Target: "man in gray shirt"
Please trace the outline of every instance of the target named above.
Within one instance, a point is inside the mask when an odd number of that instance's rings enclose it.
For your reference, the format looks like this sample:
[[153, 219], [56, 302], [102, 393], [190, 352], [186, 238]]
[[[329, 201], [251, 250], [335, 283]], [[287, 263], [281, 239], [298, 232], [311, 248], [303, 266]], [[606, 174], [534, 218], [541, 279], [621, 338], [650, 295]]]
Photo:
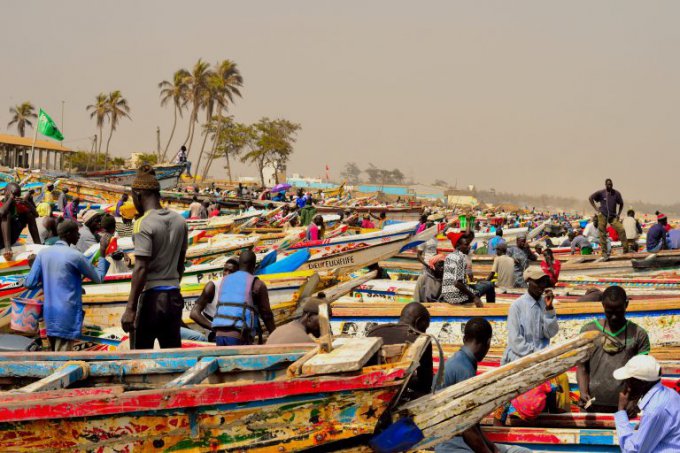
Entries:
[[138, 171], [132, 186], [132, 198], [136, 208], [141, 216], [135, 223], [133, 231], [135, 262], [130, 293], [126, 309], [121, 320], [123, 330], [130, 333], [131, 349], [152, 349], [157, 338], [161, 348], [175, 348], [181, 346], [180, 328], [184, 302], [180, 292], [180, 282], [183, 275], [187, 246], [188, 228], [182, 216], [172, 211], [162, 208], [160, 204], [160, 185], [151, 166], [143, 165]]

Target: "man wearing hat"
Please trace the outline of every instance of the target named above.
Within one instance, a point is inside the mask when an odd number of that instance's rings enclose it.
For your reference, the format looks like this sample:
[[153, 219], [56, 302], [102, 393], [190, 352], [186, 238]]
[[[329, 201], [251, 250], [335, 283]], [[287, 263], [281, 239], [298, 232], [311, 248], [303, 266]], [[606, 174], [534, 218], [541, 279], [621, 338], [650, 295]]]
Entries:
[[[637, 355], [629, 360], [625, 366], [614, 371], [613, 376], [616, 380], [624, 381], [624, 388], [619, 395], [618, 412], [615, 413], [615, 422], [619, 445], [623, 453], [668, 453], [680, 451], [680, 394], [674, 390], [666, 387], [661, 383], [661, 367], [654, 357], [647, 355]], [[626, 410], [630, 402], [637, 402], [637, 406], [641, 411], [640, 422], [637, 430], [632, 427]]]
[[75, 246], [81, 253], [85, 253], [92, 245], [99, 244], [100, 240], [99, 232], [101, 228], [101, 222], [103, 211], [97, 210], [86, 210], [82, 217], [82, 221], [83, 225], [79, 228], [80, 238]]
[[554, 297], [552, 291], [547, 289], [551, 284], [550, 277], [539, 267], [533, 266], [524, 271], [523, 275], [527, 285], [527, 292], [512, 303], [508, 313], [507, 323], [508, 335], [507, 345], [502, 360], [502, 364], [506, 364], [549, 346], [551, 338], [557, 334], [559, 328], [553, 303]]
[[660, 250], [668, 249], [666, 234], [667, 234], [667, 224], [668, 224], [666, 215], [657, 211], [657, 223], [651, 227], [647, 233], [647, 238], [646, 247], [648, 252], [656, 252]]
[[79, 237], [78, 226], [76, 222], [71, 220], [64, 220], [57, 228], [59, 239], [53, 246], [45, 248], [39, 252], [24, 283], [25, 287], [31, 289], [43, 288], [44, 294], [43, 314], [46, 326], [46, 330], [53, 350], [58, 351], [68, 351], [72, 349], [73, 341], [80, 337], [83, 323], [82, 296], [82, 278], [86, 277], [95, 283], [101, 283], [109, 267], [108, 260], [100, 259], [96, 269], [78, 250], [70, 247], [78, 242]]
[[314, 340], [309, 336], [311, 335], [317, 338], [321, 336], [319, 321], [319, 306], [323, 304], [328, 304], [329, 316], [332, 316], [330, 306], [327, 300], [311, 297], [303, 304], [302, 313], [302, 317], [277, 328], [269, 335], [266, 344], [283, 344], [306, 343], [314, 343]]
[[160, 185], [151, 166], [146, 164], [140, 167], [132, 184], [132, 197], [136, 210], [141, 216], [134, 224], [133, 235], [135, 262], [132, 278], [131, 289], [126, 309], [121, 319], [123, 331], [131, 333], [131, 349], [152, 349], [157, 339], [161, 348], [173, 348], [181, 346], [180, 328], [184, 302], [179, 289], [184, 270], [184, 264], [187, 247], [188, 228], [182, 216], [176, 212], [160, 207]]

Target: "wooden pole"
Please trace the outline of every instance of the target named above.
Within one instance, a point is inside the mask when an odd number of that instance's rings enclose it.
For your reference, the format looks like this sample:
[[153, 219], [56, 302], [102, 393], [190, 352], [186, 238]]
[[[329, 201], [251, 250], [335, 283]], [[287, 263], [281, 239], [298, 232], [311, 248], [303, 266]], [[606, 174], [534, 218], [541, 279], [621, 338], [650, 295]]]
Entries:
[[31, 149], [31, 156], [30, 165], [27, 166], [30, 168], [32, 168], [34, 164], [35, 152], [35, 146], [37, 139], [38, 130], [40, 122], [40, 118], [38, 118], [38, 121], [35, 128], [33, 141]]

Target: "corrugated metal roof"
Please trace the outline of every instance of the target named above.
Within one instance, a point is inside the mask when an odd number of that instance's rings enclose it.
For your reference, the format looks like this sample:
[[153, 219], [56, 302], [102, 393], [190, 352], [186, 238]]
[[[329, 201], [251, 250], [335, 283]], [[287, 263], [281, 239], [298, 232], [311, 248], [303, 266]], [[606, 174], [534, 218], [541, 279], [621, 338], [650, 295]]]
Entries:
[[[5, 144], [23, 146], [30, 148], [33, 144], [33, 137], [23, 137], [5, 134], [0, 134], [0, 144]], [[43, 140], [36, 140], [35, 144], [35, 148], [38, 149], [52, 150], [64, 152], [73, 152], [73, 150], [64, 147], [57, 143]]]

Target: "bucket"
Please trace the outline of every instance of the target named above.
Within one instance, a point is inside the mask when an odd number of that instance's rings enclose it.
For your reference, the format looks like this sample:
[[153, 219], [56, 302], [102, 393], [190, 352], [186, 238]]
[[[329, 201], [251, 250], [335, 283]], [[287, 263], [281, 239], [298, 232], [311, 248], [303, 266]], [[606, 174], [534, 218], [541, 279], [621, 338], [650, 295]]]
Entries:
[[17, 298], [13, 298], [11, 304], [10, 326], [12, 330], [32, 334], [38, 333], [39, 329], [39, 321], [42, 315], [42, 302], [33, 299]]

